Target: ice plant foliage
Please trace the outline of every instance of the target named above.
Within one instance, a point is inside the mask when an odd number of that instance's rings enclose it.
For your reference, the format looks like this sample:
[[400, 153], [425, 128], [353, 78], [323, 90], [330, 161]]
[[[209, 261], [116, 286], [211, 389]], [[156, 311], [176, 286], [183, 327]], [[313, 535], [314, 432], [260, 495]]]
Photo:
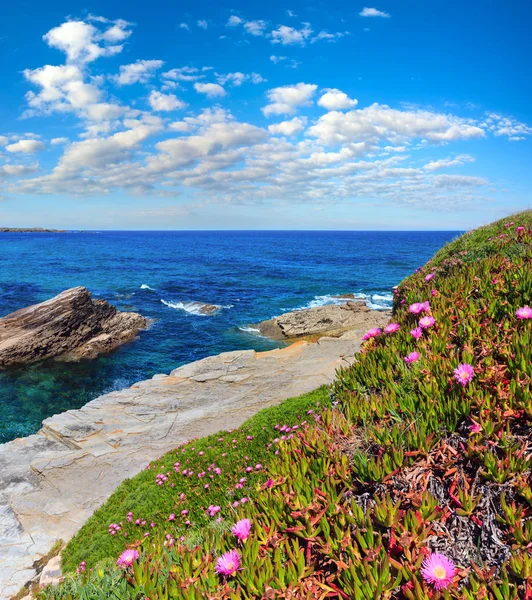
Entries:
[[456, 571], [453, 561], [442, 554], [435, 553], [428, 556], [423, 562], [421, 572], [423, 579], [432, 585], [433, 585], [436, 590], [442, 590], [448, 588], [452, 581]]
[[[250, 426], [183, 444], [125, 484], [95, 514], [63, 551], [65, 571], [72, 573], [86, 560], [86, 570], [70, 577], [54, 591], [44, 592], [43, 600], [70, 600], [89, 597], [93, 589], [106, 585], [94, 567], [98, 559], [118, 556], [126, 546], [143, 549], [130, 568], [111, 569], [108, 586], [97, 598], [123, 600], [151, 598], [238, 600], [248, 598], [305, 598], [413, 600], [514, 600], [532, 597], [532, 484], [529, 452], [532, 423], [532, 332], [527, 323], [532, 285], [532, 211], [468, 233], [445, 247], [426, 265], [401, 283], [394, 293], [393, 323], [400, 327], [366, 345], [349, 367], [340, 369], [321, 406], [306, 401], [294, 412], [297, 397], [252, 418]], [[438, 288], [430, 303], [423, 302], [431, 288], [424, 279], [433, 273]]]

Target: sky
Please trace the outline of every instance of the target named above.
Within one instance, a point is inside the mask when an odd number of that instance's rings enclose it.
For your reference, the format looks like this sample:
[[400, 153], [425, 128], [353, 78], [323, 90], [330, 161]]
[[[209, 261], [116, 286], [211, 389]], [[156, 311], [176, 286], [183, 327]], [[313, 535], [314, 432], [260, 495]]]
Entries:
[[22, 0], [2, 5], [0, 17], [0, 226], [86, 229], [467, 229], [531, 206], [532, 170], [532, 35], [532, 3], [515, 0], [449, 0], [249, 1], [90, 0], [86, 2]]

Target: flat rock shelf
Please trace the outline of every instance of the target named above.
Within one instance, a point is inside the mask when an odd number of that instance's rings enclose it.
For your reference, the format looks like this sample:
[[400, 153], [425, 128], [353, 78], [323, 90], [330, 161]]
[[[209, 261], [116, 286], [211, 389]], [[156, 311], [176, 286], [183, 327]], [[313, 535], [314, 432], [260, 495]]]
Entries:
[[352, 362], [365, 329], [357, 329], [335, 338], [323, 337], [315, 343], [300, 341], [284, 348], [265, 352], [249, 350], [224, 353], [183, 366], [166, 375], [157, 375], [130, 388], [99, 397], [78, 410], [71, 410], [47, 419], [38, 433], [0, 446], [0, 600], [7, 600], [37, 574], [33, 564], [50, 550], [56, 540], [67, 541], [123, 480], [136, 474], [149, 463], [182, 442], [196, 436], [205, 436], [222, 429], [237, 427], [259, 410], [332, 382], [337, 369]]

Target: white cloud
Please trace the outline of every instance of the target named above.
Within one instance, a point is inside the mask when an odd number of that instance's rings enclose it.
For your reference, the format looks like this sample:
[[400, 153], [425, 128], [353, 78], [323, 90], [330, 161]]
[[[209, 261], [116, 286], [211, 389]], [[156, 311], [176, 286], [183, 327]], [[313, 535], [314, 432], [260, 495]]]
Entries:
[[267, 26], [267, 22], [263, 20], [257, 20], [253, 21], [246, 21], [244, 24], [244, 28], [247, 33], [254, 36], [263, 36]]
[[134, 63], [120, 66], [120, 74], [112, 78], [119, 85], [130, 85], [136, 83], [146, 83], [154, 76], [156, 71], [161, 68], [164, 63], [162, 60], [138, 60]]
[[176, 81], [182, 81], [187, 82], [196, 81], [204, 77], [199, 71], [199, 69], [194, 67], [185, 66], [180, 68], [175, 68], [169, 71], [162, 73], [162, 77]]
[[322, 95], [318, 101], [318, 105], [329, 110], [340, 110], [352, 108], [356, 106], [358, 102], [356, 99], [351, 99], [343, 91], [336, 89], [329, 89]]
[[297, 107], [309, 105], [314, 94], [318, 86], [313, 84], [300, 83], [299, 84], [273, 88], [266, 93], [270, 104], [261, 109], [265, 116], [284, 114], [292, 114], [296, 112]]
[[349, 34], [349, 32], [340, 32], [332, 33], [325, 31], [321, 31], [311, 39], [311, 43], [314, 43], [318, 41], [324, 40], [328, 42], [335, 42]]
[[433, 180], [436, 186], [445, 188], [468, 187], [474, 187], [486, 185], [489, 183], [487, 179], [472, 176], [454, 175], [440, 175], [434, 176]]
[[39, 163], [34, 163], [29, 165], [13, 164], [7, 164], [0, 166], [0, 180], [5, 177], [19, 177], [33, 173], [39, 169]]
[[275, 64], [277, 64], [288, 59], [287, 58], [286, 56], [281, 56], [271, 55], [270, 57], [270, 61], [271, 61]]
[[45, 144], [39, 140], [31, 139], [22, 139], [17, 142], [6, 146], [6, 151], [13, 153], [20, 153], [29, 154], [34, 153], [40, 151], [45, 148]]
[[228, 83], [233, 86], [237, 87], [241, 86], [245, 82], [250, 81], [254, 84], [258, 84], [268, 81], [259, 74], [257, 73], [246, 74], [239, 72], [233, 72], [235, 73], [220, 74], [216, 73], [218, 84], [224, 85]]
[[50, 144], [53, 145], [58, 145], [65, 144], [69, 142], [69, 139], [65, 137], [56, 137], [58, 138], [53, 138], [50, 140]]
[[0, 135], [0, 146], [4, 146], [8, 144], [9, 140], [10, 139], [6, 136]]
[[461, 165], [475, 161], [475, 158], [469, 155], [459, 155], [454, 158], [441, 159], [428, 162], [430, 163], [425, 164], [423, 168], [428, 171], [433, 171], [449, 167]]
[[359, 14], [360, 16], [365, 17], [377, 17], [390, 18], [390, 14], [386, 12], [375, 9], [377, 8], [372, 8], [364, 7], [362, 11]]
[[303, 26], [300, 30], [289, 26], [281, 25], [275, 30], [271, 32], [272, 43], [279, 43], [283, 45], [304, 45], [313, 32], [309, 23], [302, 23]]
[[484, 137], [485, 133], [482, 129], [464, 120], [444, 114], [420, 110], [402, 111], [376, 103], [363, 109], [349, 111], [345, 113], [336, 111], [329, 112], [319, 118], [315, 125], [309, 128], [308, 134], [317, 138], [322, 144], [338, 144], [359, 141], [369, 141], [375, 143], [386, 141], [393, 143], [400, 143], [404, 140], [410, 140], [416, 138], [425, 138], [430, 141], [437, 142]]
[[296, 13], [291, 10], [286, 10], [286, 12], [287, 16], [292, 17], [292, 18], [297, 16]]
[[286, 136], [291, 136], [301, 132], [305, 128], [306, 122], [306, 118], [293, 117], [293, 119], [274, 124], [268, 126], [268, 130], [273, 134], [278, 134]]
[[243, 23], [245, 21], [239, 17], [235, 15], [231, 15], [228, 20], [226, 26], [231, 27], [235, 27]]
[[84, 21], [76, 21], [72, 20], [50, 30], [43, 38], [48, 45], [64, 52], [67, 58], [67, 62], [81, 64], [91, 62], [102, 56], [111, 56], [122, 51], [123, 45], [108, 45], [109, 42], [122, 41], [132, 33], [126, 29], [128, 24], [124, 21], [119, 21], [109, 30], [102, 32], [93, 25]]
[[213, 83], [200, 83], [198, 82], [194, 84], [194, 89], [198, 92], [206, 95], [211, 98], [218, 97], [222, 97], [226, 95], [226, 91], [221, 85]]
[[180, 109], [186, 107], [186, 103], [180, 100], [173, 94], [164, 94], [158, 91], [153, 90], [150, 94], [148, 100], [151, 107], [156, 111], [172, 111]]
[[484, 126], [492, 133], [496, 136], [505, 136], [511, 141], [519, 141], [523, 140], [528, 136], [532, 135], [532, 127], [513, 118], [496, 113], [488, 113], [487, 117], [484, 122]]
[[197, 22], [197, 26], [205, 30], [207, 30], [208, 26], [208, 22], [205, 20], [198, 20]]
[[189, 25], [187, 23], [183, 22], [182, 21], [179, 25], [180, 28], [189, 31], [190, 29]]

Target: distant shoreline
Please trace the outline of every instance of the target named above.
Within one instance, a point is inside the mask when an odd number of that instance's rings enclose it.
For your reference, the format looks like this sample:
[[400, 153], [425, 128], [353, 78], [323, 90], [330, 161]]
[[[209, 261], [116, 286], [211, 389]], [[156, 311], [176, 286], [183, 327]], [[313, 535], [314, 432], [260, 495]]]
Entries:
[[38, 228], [0, 228], [0, 233], [68, 233], [67, 230], [54, 229]]

